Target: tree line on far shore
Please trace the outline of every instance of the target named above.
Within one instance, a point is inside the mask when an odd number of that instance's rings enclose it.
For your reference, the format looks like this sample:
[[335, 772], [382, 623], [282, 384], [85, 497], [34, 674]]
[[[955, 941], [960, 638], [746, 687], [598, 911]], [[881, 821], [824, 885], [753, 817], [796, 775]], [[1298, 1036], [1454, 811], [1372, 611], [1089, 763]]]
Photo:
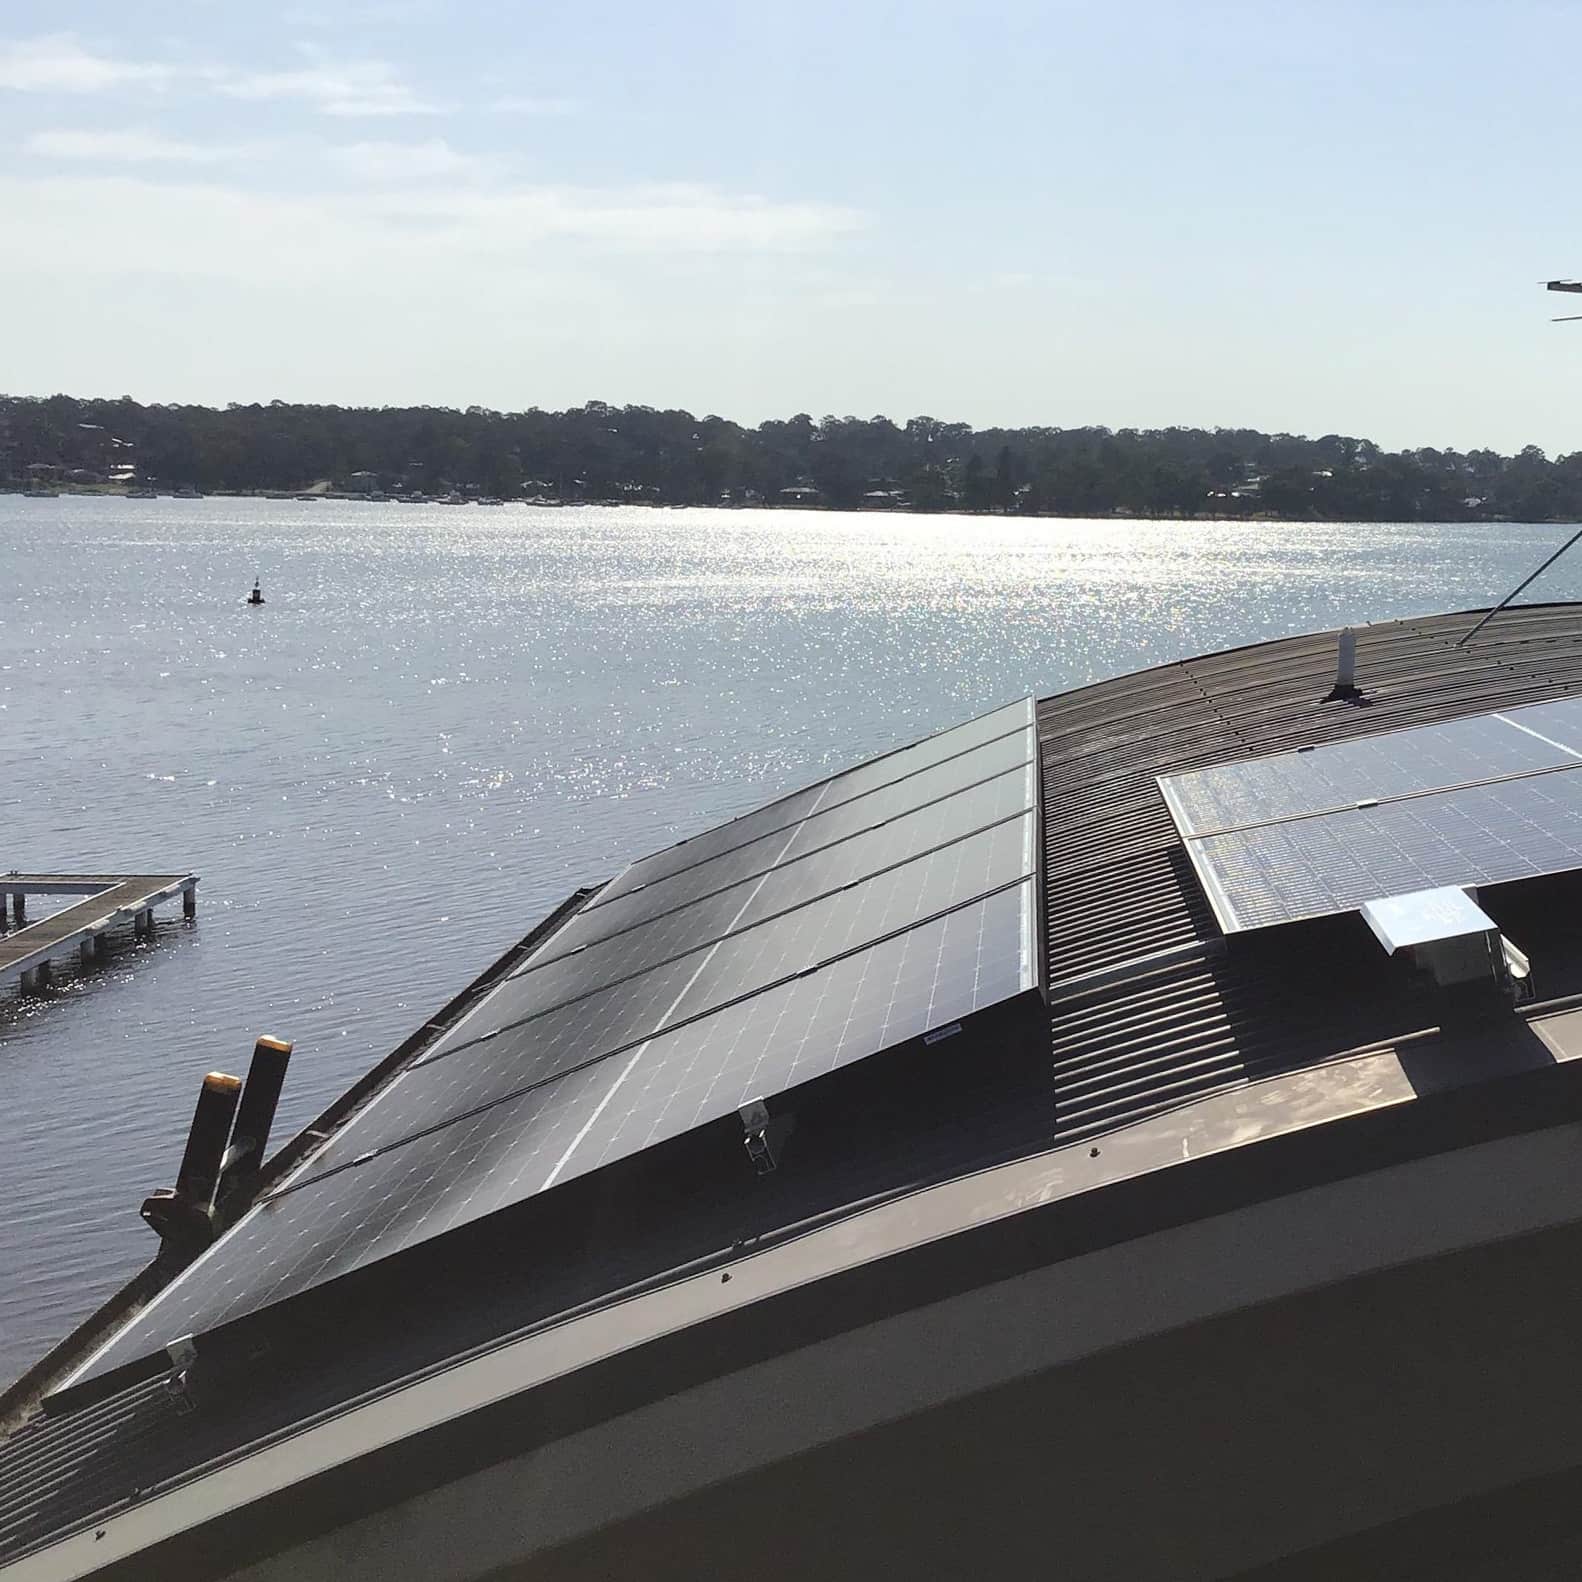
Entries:
[[1314, 438], [1244, 429], [974, 428], [925, 416], [908, 419], [792, 416], [749, 427], [715, 416], [594, 402], [567, 411], [341, 407], [275, 402], [218, 408], [59, 396], [0, 398], [0, 487], [42, 481], [226, 492], [291, 492], [322, 485], [352, 492], [702, 505], [761, 504], [1094, 516], [1263, 517], [1350, 520], [1582, 520], [1582, 451], [1552, 459], [1533, 445], [1515, 455], [1427, 448], [1388, 452], [1367, 440], [1334, 434]]

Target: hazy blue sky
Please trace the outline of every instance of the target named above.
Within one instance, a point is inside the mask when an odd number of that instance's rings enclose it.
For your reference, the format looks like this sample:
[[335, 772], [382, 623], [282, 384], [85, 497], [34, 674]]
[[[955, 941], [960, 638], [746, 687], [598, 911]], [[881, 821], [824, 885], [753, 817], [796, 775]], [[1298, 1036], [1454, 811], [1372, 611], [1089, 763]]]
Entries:
[[1575, 213], [1582, 5], [1268, 1], [1251, 4], [831, 4], [475, 3], [457, 0], [302, 0], [295, 5], [7, 0], [0, 17], [0, 389], [213, 401], [279, 398], [557, 407], [594, 398], [682, 406], [752, 421], [797, 410], [1069, 425], [1223, 424], [1368, 435], [1384, 443], [1577, 449], [1582, 327], [1547, 323], [1579, 298], [1547, 297], [1534, 282], [1582, 268]]

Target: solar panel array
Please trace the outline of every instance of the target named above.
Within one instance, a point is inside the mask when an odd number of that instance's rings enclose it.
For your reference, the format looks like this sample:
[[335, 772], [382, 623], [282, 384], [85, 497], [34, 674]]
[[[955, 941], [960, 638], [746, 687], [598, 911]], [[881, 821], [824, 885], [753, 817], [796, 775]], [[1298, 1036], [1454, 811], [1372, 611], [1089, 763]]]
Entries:
[[1025, 700], [824, 781], [632, 865], [295, 1171], [88, 1363], [76, 1383], [494, 1212], [590, 1171], [1035, 988], [1033, 885], [1036, 762], [1032, 700]]
[[1448, 885], [1491, 884], [1582, 868], [1582, 698], [1574, 697], [1168, 777], [1158, 783], [1222, 927], [1229, 933], [1357, 909], [1371, 899]]

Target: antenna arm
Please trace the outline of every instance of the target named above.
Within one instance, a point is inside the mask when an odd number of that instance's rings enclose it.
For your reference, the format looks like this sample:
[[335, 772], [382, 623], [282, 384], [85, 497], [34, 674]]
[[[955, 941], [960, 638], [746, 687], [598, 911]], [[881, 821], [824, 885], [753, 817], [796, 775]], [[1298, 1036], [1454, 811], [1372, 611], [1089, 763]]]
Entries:
[[1527, 587], [1582, 538], [1581, 528], [1545, 560], [1525, 579], [1503, 599], [1483, 616], [1481, 620], [1457, 642], [1456, 647], [1463, 646]]

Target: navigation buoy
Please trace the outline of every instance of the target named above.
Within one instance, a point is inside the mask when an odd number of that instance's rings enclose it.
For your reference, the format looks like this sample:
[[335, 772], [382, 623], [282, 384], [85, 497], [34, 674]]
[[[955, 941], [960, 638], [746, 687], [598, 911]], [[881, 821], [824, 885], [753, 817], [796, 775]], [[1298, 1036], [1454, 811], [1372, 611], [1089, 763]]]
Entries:
[[256, 606], [260, 606], [264, 604], [265, 600], [262, 594], [259, 580], [255, 578], [255, 585], [247, 601], [249, 605]]

